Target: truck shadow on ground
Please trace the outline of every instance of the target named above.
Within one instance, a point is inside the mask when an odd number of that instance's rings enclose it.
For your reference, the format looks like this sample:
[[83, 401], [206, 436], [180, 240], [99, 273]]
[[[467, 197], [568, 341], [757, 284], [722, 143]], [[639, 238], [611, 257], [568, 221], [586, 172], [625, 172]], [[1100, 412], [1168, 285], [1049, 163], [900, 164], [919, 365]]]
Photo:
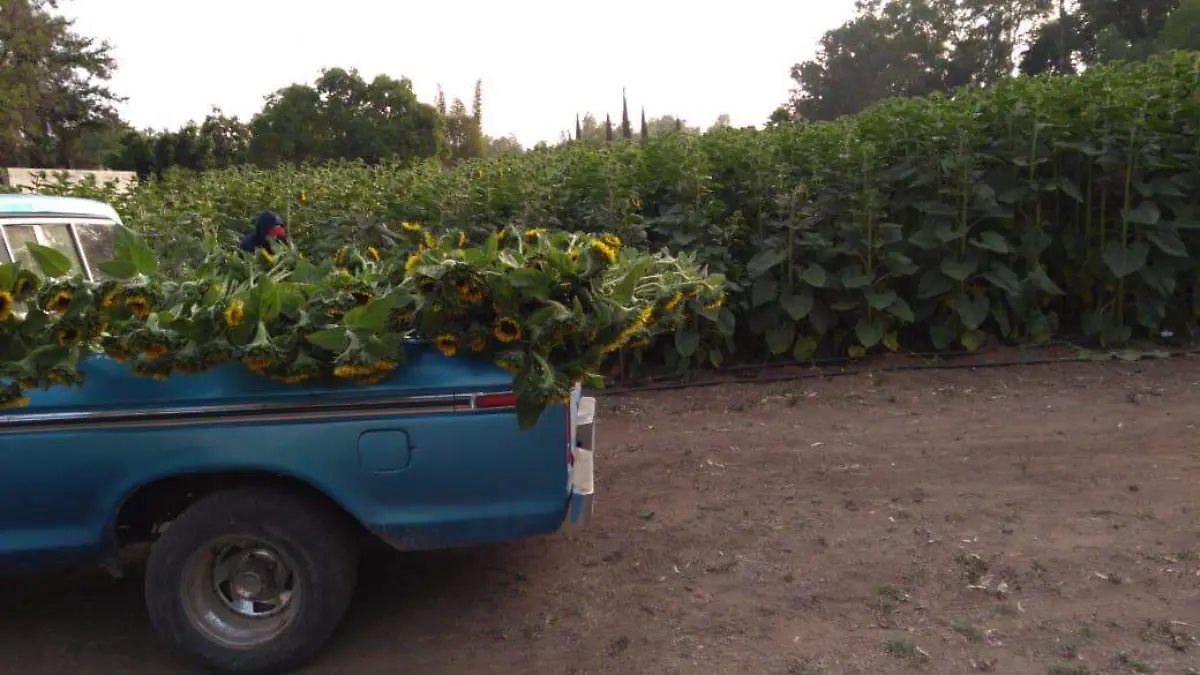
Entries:
[[[92, 570], [0, 579], [0, 673], [99, 675], [183, 674], [200, 672], [158, 642], [144, 610], [143, 567], [137, 564], [123, 580]], [[421, 553], [370, 550], [364, 554], [356, 597], [341, 627], [313, 666], [303, 672], [329, 674], [355, 671], [355, 666], [342, 665], [347, 659], [359, 664], [365, 659], [384, 663], [391, 657], [411, 659], [425, 638], [441, 627], [453, 627], [458, 618], [480, 608], [491, 588], [516, 582], [520, 543], [482, 548]]]

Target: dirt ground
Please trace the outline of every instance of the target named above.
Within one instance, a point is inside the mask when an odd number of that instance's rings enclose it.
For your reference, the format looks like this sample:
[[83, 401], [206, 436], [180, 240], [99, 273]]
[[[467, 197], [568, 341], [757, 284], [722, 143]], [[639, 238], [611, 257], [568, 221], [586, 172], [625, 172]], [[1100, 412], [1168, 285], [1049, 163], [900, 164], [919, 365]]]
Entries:
[[[599, 494], [594, 528], [485, 549], [416, 555], [379, 554], [368, 558], [349, 618], [309, 674], [550, 675], [801, 675], [909, 672], [1080, 675], [1088, 673], [1200, 673], [1200, 360], [1162, 361], [896, 373], [656, 392], [603, 399], [598, 458]], [[195, 672], [156, 644], [142, 609], [139, 578], [116, 581], [92, 573], [0, 581], [0, 674], [155, 675]]]

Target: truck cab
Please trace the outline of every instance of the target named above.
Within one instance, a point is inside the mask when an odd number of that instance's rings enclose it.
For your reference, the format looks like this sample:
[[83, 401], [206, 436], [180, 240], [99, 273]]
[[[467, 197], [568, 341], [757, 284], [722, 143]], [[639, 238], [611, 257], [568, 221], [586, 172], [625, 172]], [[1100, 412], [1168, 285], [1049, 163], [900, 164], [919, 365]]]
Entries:
[[[223, 672], [284, 672], [311, 660], [340, 622], [355, 587], [358, 551], [363, 543], [377, 540], [401, 551], [466, 546], [552, 533], [565, 525], [587, 524], [593, 497], [594, 400], [576, 388], [566, 405], [549, 407], [532, 429], [519, 429], [509, 374], [488, 361], [446, 357], [424, 341], [407, 345], [407, 362], [385, 381], [365, 386], [321, 381], [292, 386], [252, 374], [236, 363], [204, 373], [172, 376], [165, 382], [136, 377], [128, 367], [97, 353], [79, 361], [85, 384], [30, 392], [27, 407], [0, 411], [0, 572], [17, 573], [97, 563], [118, 571], [122, 552], [134, 546], [149, 547], [144, 590], [149, 615], [158, 635], [187, 655]], [[111, 256], [118, 215], [108, 206], [85, 200], [31, 196], [0, 197], [0, 261], [33, 265], [22, 245], [31, 241], [56, 248], [71, 258], [78, 274], [97, 280], [95, 265]]]
[[33, 260], [26, 247], [29, 242], [54, 248], [65, 255], [71, 262], [73, 271], [82, 274], [89, 280], [99, 280], [100, 275], [94, 264], [113, 258], [114, 227], [123, 224], [118, 214], [110, 205], [92, 200], [69, 197], [16, 194], [2, 194], [0, 198], [0, 264], [16, 261], [35, 269]]

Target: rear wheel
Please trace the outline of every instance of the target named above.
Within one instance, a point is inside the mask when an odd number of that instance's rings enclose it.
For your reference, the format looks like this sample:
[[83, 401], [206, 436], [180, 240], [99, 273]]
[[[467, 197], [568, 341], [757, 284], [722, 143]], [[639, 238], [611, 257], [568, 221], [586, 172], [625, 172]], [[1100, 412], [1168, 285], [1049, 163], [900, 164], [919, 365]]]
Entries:
[[195, 503], [169, 526], [152, 550], [148, 564], [145, 584], [147, 608], [154, 627], [163, 639], [207, 665], [228, 672], [260, 674], [286, 672], [308, 662], [334, 631], [349, 604], [356, 579], [357, 549], [348, 529], [331, 510], [308, 499], [272, 489], [245, 489], [213, 494]]

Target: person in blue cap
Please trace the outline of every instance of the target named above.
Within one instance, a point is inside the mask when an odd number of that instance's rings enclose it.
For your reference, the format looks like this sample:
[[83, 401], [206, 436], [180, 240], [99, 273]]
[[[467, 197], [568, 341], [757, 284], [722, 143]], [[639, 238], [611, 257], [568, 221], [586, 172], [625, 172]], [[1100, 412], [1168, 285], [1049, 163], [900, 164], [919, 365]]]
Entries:
[[287, 235], [286, 225], [282, 219], [270, 210], [266, 210], [258, 215], [254, 230], [243, 237], [240, 243], [240, 249], [248, 253], [253, 253], [260, 248], [266, 249], [268, 253], [273, 253], [269, 239], [285, 239]]

